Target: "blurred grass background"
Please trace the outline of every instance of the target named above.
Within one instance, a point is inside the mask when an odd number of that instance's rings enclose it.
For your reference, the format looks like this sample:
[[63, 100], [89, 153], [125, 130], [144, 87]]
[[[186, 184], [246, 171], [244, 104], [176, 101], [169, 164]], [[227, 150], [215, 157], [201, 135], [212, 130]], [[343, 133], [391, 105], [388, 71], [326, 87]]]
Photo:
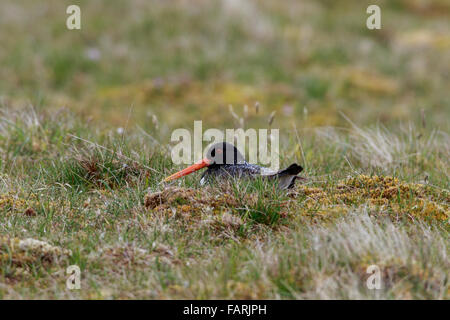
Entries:
[[[192, 126], [193, 120], [204, 120], [204, 127], [232, 127], [233, 116], [228, 112], [228, 105], [232, 104], [236, 113], [241, 114], [247, 104], [252, 115], [254, 103], [259, 102], [262, 116], [277, 111], [274, 127], [290, 128], [293, 122], [302, 127], [339, 126], [349, 124], [339, 115], [341, 111], [359, 125], [370, 125], [379, 122], [389, 128], [408, 121], [433, 129], [448, 130], [450, 111], [449, 85], [450, 57], [450, 3], [443, 0], [340, 1], [333, 0], [307, 1], [230, 0], [218, 1], [143, 1], [59, 1], [6, 0], [0, 3], [0, 93], [2, 106], [16, 107], [29, 104], [52, 111], [64, 107], [88, 120], [120, 126], [138, 124], [150, 132], [155, 126], [155, 114], [159, 123], [170, 129], [181, 126]], [[375, 2], [382, 8], [382, 30], [366, 29], [366, 7]], [[81, 8], [81, 30], [67, 30], [66, 25], [66, 7], [77, 3]], [[250, 118], [248, 124], [258, 125]]]

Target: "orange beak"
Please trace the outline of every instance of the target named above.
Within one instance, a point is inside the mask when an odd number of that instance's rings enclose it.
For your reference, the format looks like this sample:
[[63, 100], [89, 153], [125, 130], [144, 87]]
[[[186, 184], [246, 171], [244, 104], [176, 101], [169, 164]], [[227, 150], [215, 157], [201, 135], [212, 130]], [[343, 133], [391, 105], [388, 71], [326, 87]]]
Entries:
[[205, 167], [210, 165], [212, 161], [207, 158], [205, 158], [200, 161], [180, 171], [165, 178], [164, 181], [166, 182], [177, 179], [192, 173]]

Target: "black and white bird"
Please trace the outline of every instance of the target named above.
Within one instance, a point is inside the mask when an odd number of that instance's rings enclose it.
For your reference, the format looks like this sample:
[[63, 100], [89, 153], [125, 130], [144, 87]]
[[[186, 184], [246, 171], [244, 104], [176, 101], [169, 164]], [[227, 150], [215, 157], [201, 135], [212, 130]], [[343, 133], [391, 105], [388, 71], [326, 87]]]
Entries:
[[254, 178], [260, 176], [276, 181], [280, 189], [291, 189], [295, 184], [295, 180], [301, 178], [297, 175], [304, 169], [301, 166], [294, 163], [285, 169], [277, 171], [246, 162], [244, 158], [234, 145], [224, 142], [213, 144], [209, 149], [205, 158], [198, 162], [168, 177], [163, 180], [166, 182], [180, 178], [203, 168], [207, 167], [207, 169], [203, 174], [200, 181], [202, 185], [209, 181], [217, 179], [221, 180], [231, 178]]

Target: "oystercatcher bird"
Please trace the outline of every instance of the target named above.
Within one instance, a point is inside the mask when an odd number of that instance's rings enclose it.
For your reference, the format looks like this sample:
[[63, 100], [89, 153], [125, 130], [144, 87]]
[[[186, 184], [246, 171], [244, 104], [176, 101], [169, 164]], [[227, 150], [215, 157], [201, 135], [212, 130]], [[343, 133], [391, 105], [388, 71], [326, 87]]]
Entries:
[[294, 187], [296, 179], [301, 178], [296, 175], [304, 169], [301, 166], [294, 163], [285, 169], [277, 171], [246, 162], [244, 158], [234, 145], [224, 142], [213, 144], [209, 149], [205, 158], [198, 162], [164, 179], [165, 182], [177, 179], [192, 173], [203, 168], [207, 167], [207, 169], [203, 174], [200, 181], [202, 185], [209, 181], [216, 179], [237, 178], [252, 178], [260, 176], [277, 181], [279, 189], [288, 189]]

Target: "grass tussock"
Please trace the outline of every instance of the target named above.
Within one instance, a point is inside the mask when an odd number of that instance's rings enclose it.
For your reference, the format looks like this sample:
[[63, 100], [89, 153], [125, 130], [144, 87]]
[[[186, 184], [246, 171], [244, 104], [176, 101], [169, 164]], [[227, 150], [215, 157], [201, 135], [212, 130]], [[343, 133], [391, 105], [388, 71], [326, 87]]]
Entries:
[[30, 238], [25, 239], [11, 238], [3, 236], [0, 239], [0, 263], [3, 274], [6, 280], [15, 282], [25, 278], [29, 278], [32, 276], [39, 277], [39, 275], [49, 271], [52, 267], [65, 265], [68, 261], [71, 251], [55, 246], [43, 241]]
[[318, 208], [322, 215], [326, 215], [336, 210], [342, 212], [350, 211], [352, 206], [357, 206], [363, 204], [367, 204], [379, 210], [380, 214], [384, 213], [396, 219], [407, 217], [413, 219], [417, 219], [425, 221], [430, 221], [437, 220], [448, 221], [450, 212], [449, 209], [449, 195], [447, 190], [437, 191], [428, 185], [401, 182], [396, 178], [390, 177], [360, 175], [339, 181], [334, 185], [330, 187], [315, 187], [299, 186], [299, 192], [305, 195], [306, 199], [304, 203], [307, 208]]

